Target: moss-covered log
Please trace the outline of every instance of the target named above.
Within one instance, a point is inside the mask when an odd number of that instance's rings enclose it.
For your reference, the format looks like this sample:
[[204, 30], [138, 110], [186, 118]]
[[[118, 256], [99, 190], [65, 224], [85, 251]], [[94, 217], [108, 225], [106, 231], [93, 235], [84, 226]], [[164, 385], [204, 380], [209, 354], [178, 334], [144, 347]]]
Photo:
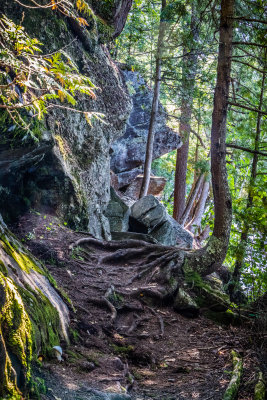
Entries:
[[37, 358], [39, 353], [46, 354], [54, 345], [58, 345], [61, 339], [67, 340], [68, 310], [66, 306], [51, 283], [52, 279], [43, 267], [21, 244], [11, 233], [4, 224], [0, 219], [0, 399], [22, 399], [22, 393], [26, 393], [31, 381], [31, 361]]
[[232, 350], [231, 354], [233, 359], [233, 368], [232, 377], [224, 395], [223, 400], [233, 400], [235, 399], [239, 389], [243, 368], [243, 361], [239, 354]]
[[261, 371], [259, 374], [257, 383], [255, 387], [254, 396], [254, 400], [263, 400], [265, 399], [266, 391], [265, 382], [263, 377], [263, 373]]

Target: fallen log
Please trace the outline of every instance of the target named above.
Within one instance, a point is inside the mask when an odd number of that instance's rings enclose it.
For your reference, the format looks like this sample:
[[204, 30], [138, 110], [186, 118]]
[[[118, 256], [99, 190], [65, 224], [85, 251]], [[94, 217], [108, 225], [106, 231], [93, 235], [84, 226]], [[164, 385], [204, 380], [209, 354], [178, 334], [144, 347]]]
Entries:
[[235, 399], [239, 389], [243, 368], [243, 361], [239, 354], [233, 350], [232, 350], [231, 354], [233, 359], [233, 370], [231, 379], [229, 384], [223, 397], [223, 400], [233, 400]]

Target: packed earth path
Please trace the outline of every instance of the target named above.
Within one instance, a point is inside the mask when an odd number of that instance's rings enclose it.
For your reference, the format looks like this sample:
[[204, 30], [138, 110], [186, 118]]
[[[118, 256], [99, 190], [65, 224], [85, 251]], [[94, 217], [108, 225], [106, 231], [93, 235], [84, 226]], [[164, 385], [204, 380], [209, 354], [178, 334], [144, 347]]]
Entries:
[[35, 367], [35, 375], [45, 381], [46, 389], [42, 395], [42, 399], [81, 400], [85, 399], [108, 400], [132, 399], [183, 400], [197, 399], [206, 400], [221, 400], [231, 378], [232, 364], [231, 351], [235, 350], [243, 357], [244, 369], [238, 400], [251, 400], [253, 396], [259, 364], [256, 343], [257, 332], [252, 332], [249, 327], [243, 328], [216, 324], [202, 315], [192, 318], [178, 314], [168, 302], [144, 296], [142, 289], [144, 282], [136, 279], [141, 260], [137, 253], [135, 258], [127, 256], [123, 249], [115, 251], [117, 258], [114, 254], [114, 248], [124, 242], [101, 242], [91, 237], [86, 233], [72, 231], [58, 221], [56, 217], [37, 213], [32, 211], [22, 217], [15, 231], [36, 257], [42, 260], [66, 295], [71, 314], [70, 333], [70, 344], [58, 343], [63, 349], [62, 361], [58, 361], [56, 357], [49, 358], [39, 354], [40, 365]]

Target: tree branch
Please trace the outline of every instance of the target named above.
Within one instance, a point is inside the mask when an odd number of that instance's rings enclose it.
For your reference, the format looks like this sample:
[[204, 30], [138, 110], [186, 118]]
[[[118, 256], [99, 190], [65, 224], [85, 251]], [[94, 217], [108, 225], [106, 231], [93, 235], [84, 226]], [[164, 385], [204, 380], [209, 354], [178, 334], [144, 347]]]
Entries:
[[247, 152], [254, 154], [257, 154], [267, 157], [267, 153], [260, 151], [252, 150], [248, 148], [245, 148], [245, 147], [234, 144], [226, 143], [226, 147], [237, 149]]
[[267, 48], [267, 45], [263, 45], [258, 43], [252, 42], [247, 42], [243, 41], [245, 42], [232, 42], [233, 45], [245, 45], [254, 46], [256, 47]]
[[235, 57], [233, 57], [233, 62], [236, 62], [247, 66], [261, 73], [265, 73], [265, 71], [258, 68], [248, 63], [238, 60], [235, 59]]
[[232, 17], [231, 19], [240, 21], [251, 22], [255, 22], [260, 23], [267, 24], [267, 21], [265, 20], [252, 19], [244, 17]]
[[233, 106], [238, 107], [251, 111], [259, 113], [265, 115], [267, 115], [267, 111], [263, 111], [258, 109], [249, 107], [239, 103], [229, 102], [228, 103], [228, 104]]

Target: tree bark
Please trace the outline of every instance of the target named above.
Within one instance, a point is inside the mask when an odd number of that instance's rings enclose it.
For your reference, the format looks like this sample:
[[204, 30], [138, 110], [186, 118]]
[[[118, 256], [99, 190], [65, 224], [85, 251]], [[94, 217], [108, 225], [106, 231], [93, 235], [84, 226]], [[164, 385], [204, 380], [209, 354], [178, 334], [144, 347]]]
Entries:
[[203, 183], [205, 178], [204, 174], [200, 175], [196, 182], [194, 187], [192, 191], [189, 196], [185, 209], [180, 219], [181, 226], [182, 224], [183, 226], [186, 222], [191, 210], [194, 205], [195, 200]]
[[159, 97], [160, 93], [161, 71], [162, 58], [163, 44], [164, 37], [166, 29], [166, 21], [162, 19], [163, 12], [166, 6], [166, 0], [162, 0], [161, 12], [161, 16], [159, 30], [158, 41], [157, 45], [156, 68], [154, 91], [152, 105], [148, 134], [147, 141], [145, 162], [144, 169], [144, 175], [139, 198], [146, 196], [148, 191], [150, 179], [151, 171], [151, 167], [153, 155], [153, 149], [155, 129], [157, 115], [158, 111]]
[[184, 268], [189, 270], [196, 269], [201, 275], [205, 275], [214, 271], [223, 261], [226, 255], [229, 241], [230, 232], [232, 217], [232, 211], [231, 198], [227, 180], [226, 157], [226, 145], [225, 147], [227, 113], [229, 93], [231, 66], [232, 50], [233, 23], [234, 9], [234, 0], [222, 0], [221, 5], [219, 45], [216, 86], [214, 96], [214, 105], [212, 117], [211, 140], [211, 169], [215, 216], [213, 233], [205, 247], [187, 256], [185, 263]]
[[[175, 178], [174, 199], [173, 218], [177, 221], [181, 223], [181, 218], [185, 209], [186, 187], [186, 182], [187, 164], [189, 148], [189, 138], [191, 130], [191, 122], [193, 95], [197, 65], [198, 56], [196, 52], [191, 55], [190, 48], [188, 51], [188, 46], [184, 45], [184, 61], [182, 81], [182, 94], [183, 96], [181, 106], [181, 117], [179, 131], [181, 137], [183, 141], [183, 145], [177, 150]], [[194, 1], [193, 0], [192, 5], [191, 25], [190, 27], [193, 34], [193, 42], [198, 41], [198, 31], [196, 22], [196, 13]]]
[[201, 225], [201, 222], [205, 209], [206, 202], [209, 194], [209, 189], [210, 183], [206, 176], [204, 182], [199, 200], [196, 207], [194, 215], [192, 219], [186, 227], [186, 229], [191, 231], [194, 235], [198, 232], [197, 231]]
[[[233, 283], [229, 286], [229, 290], [230, 296], [233, 296], [235, 289], [240, 281], [242, 265], [243, 265], [246, 254], [246, 250], [247, 242], [249, 234], [250, 226], [250, 222], [248, 218], [244, 218], [243, 228], [241, 234], [241, 239], [236, 256], [236, 260], [233, 275]], [[257, 166], [259, 154], [259, 150], [261, 129], [262, 114], [263, 113], [259, 112], [257, 118], [257, 123], [255, 139], [255, 144], [252, 165], [250, 180], [249, 185], [248, 196], [246, 208], [246, 215], [253, 206], [253, 195], [255, 182], [257, 175]], [[263, 74], [259, 104], [258, 108], [261, 111], [263, 104], [263, 98], [265, 86], [265, 74]]]

